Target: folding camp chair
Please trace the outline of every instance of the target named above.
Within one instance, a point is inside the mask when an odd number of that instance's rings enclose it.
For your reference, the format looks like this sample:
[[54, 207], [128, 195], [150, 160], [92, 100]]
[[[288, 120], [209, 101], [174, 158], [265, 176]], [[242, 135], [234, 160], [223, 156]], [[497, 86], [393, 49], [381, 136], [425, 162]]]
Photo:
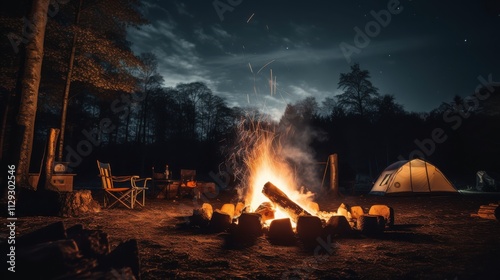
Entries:
[[[99, 176], [101, 177], [102, 185], [104, 192], [104, 208], [110, 208], [119, 203], [132, 210], [136, 205], [145, 206], [145, 192], [147, 188], [147, 182], [152, 178], [141, 178], [137, 175], [117, 176], [113, 176], [111, 172], [111, 168], [109, 163], [104, 163], [97, 160], [97, 164], [99, 169]], [[137, 182], [143, 182], [143, 186], [137, 186]], [[142, 194], [142, 199], [138, 201], [138, 197]], [[116, 183], [123, 186], [115, 186], [115, 183]]]

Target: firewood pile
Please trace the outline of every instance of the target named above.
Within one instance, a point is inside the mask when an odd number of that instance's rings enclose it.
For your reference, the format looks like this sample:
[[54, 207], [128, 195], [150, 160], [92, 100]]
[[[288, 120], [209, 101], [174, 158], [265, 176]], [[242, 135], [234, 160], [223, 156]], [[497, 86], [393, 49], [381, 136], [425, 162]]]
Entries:
[[[336, 212], [327, 212], [317, 211], [317, 213], [311, 214], [292, 201], [274, 185], [267, 183], [262, 191], [273, 202], [264, 202], [253, 212], [248, 212], [248, 207], [239, 201], [236, 205], [229, 203], [225, 204], [219, 209], [214, 209], [209, 203], [205, 203], [199, 208], [193, 210], [193, 214], [189, 218], [190, 226], [209, 230], [213, 232], [227, 232], [240, 239], [252, 239], [265, 235], [271, 243], [282, 244], [290, 244], [298, 240], [307, 245], [313, 245], [317, 243], [318, 238], [337, 237], [346, 237], [358, 234], [371, 236], [383, 233], [385, 229], [394, 226], [394, 210], [386, 205], [373, 205], [365, 211], [360, 205], [351, 207], [343, 203], [339, 207]], [[276, 207], [288, 214], [288, 218], [275, 218], [274, 214]], [[294, 230], [292, 224], [296, 225]]]
[[[15, 274], [21, 279], [118, 279], [140, 279], [140, 265], [137, 242], [133, 239], [120, 243], [116, 248], [110, 250], [108, 235], [102, 231], [85, 229], [79, 224], [65, 229], [63, 222], [57, 222], [20, 236], [16, 239], [15, 260], [7, 259], [8, 264], [10, 260], [15, 263]], [[10, 245], [1, 243], [2, 251], [6, 252]]]
[[471, 216], [476, 217], [478, 217], [486, 219], [496, 220], [500, 220], [500, 210], [499, 203], [490, 203], [487, 205], [481, 205], [479, 208], [477, 213], [471, 214]]

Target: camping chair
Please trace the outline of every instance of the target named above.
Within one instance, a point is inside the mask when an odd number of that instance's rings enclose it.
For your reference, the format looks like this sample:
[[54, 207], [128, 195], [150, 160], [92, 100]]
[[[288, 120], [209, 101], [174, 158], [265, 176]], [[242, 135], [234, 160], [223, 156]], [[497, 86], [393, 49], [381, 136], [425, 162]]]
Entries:
[[[102, 185], [104, 192], [104, 208], [110, 208], [119, 203], [130, 209], [134, 208], [136, 204], [143, 206], [145, 205], [145, 192], [147, 188], [147, 182], [152, 178], [141, 178], [137, 175], [117, 176], [113, 176], [111, 172], [111, 168], [109, 163], [104, 163], [97, 160], [97, 164], [99, 169], [99, 176], [101, 177]], [[137, 186], [137, 182], [143, 182], [143, 187]], [[120, 187], [115, 186], [116, 183], [126, 186]], [[142, 200], [137, 199], [142, 193]]]
[[180, 173], [180, 177], [179, 196], [181, 196], [187, 194], [187, 195], [194, 196], [195, 194], [195, 190], [197, 185], [196, 180], [196, 170], [185, 169], [181, 169]]

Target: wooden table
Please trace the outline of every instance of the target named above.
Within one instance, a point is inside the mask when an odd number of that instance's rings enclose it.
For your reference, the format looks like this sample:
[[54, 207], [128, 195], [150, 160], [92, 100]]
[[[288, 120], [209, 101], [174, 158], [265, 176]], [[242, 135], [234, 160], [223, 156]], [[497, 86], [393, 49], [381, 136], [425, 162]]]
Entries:
[[178, 182], [179, 182], [179, 180], [169, 179], [155, 179], [154, 182], [153, 196], [158, 199], [162, 193], [163, 195], [164, 193], [165, 199], [169, 199], [169, 194], [171, 190], [172, 185]]

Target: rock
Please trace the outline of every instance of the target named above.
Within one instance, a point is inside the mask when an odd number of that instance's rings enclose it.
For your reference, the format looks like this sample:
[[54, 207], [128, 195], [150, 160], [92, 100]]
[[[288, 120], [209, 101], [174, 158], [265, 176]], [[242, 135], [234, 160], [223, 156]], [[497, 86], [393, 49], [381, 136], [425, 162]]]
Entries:
[[290, 218], [282, 218], [278, 219], [272, 220], [270, 226], [269, 225], [268, 237], [271, 243], [275, 244], [284, 245], [292, 245], [295, 241], [295, 235], [293, 231]]
[[227, 230], [231, 224], [232, 220], [230, 215], [218, 209], [216, 209], [213, 213], [212, 217], [210, 221], [210, 227], [212, 231], [218, 232]]
[[360, 206], [354, 206], [350, 207], [351, 216], [353, 219], [357, 219], [360, 216], [364, 214], [365, 214], [363, 208]]
[[376, 235], [381, 233], [382, 231], [381, 225], [381, 221], [385, 219], [383, 217], [378, 215], [373, 215], [365, 214], [358, 217], [358, 218], [356, 222], [356, 227], [362, 234], [369, 235]]
[[226, 213], [230, 216], [230, 220], [232, 221], [234, 217], [235, 209], [235, 205], [230, 203], [227, 203], [223, 205], [220, 210], [225, 213]]
[[390, 207], [386, 205], [372, 205], [369, 210], [368, 214], [373, 215], [379, 215], [383, 216], [385, 220], [385, 224], [389, 227], [393, 226], [394, 224], [394, 210]]
[[262, 235], [263, 231], [262, 230], [261, 215], [257, 213], [242, 213], [238, 220], [237, 234], [238, 234], [251, 237], [256, 237]]
[[352, 235], [353, 231], [350, 225], [345, 216], [341, 215], [334, 215], [329, 218], [326, 225], [324, 230], [327, 235], [340, 236], [347, 236]]
[[349, 205], [342, 203], [339, 207], [337, 211], [338, 216], [339, 215], [343, 215], [344, 216], [348, 219], [350, 219], [350, 209]]
[[193, 215], [189, 218], [191, 226], [208, 227], [213, 214], [213, 210], [212, 206], [208, 203], [203, 203], [201, 208], [195, 209], [193, 209]]
[[323, 230], [322, 223], [320, 218], [315, 216], [308, 216], [304, 215], [298, 217], [297, 226], [296, 228], [298, 237], [304, 244], [308, 245], [314, 243], [316, 243], [316, 239], [321, 236]]

